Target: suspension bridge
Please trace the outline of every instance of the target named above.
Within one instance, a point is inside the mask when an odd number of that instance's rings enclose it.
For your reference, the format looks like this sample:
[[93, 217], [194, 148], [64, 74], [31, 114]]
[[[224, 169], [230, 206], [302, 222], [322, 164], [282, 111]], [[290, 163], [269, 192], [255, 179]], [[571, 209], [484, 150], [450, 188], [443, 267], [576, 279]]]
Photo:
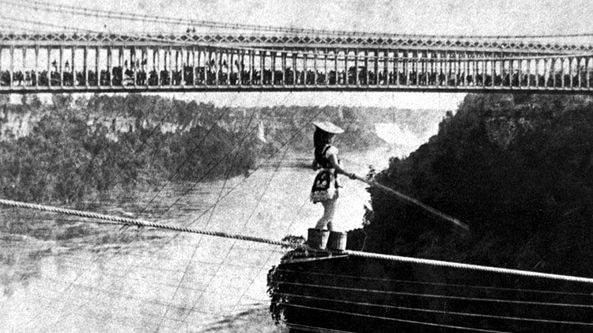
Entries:
[[265, 35], [261, 36], [245, 35], [127, 35], [94, 33], [22, 34], [3, 33], [0, 37], [0, 63], [5, 65], [0, 70], [0, 93], [44, 92], [123, 92], [262, 91], [402, 91], [469, 92], [476, 91], [509, 92], [513, 91], [578, 93], [591, 92], [593, 58], [590, 46], [568, 45], [543, 45], [515, 43], [477, 43], [465, 41], [420, 39], [398, 39], [387, 37], [314, 37]]
[[[195, 31], [159, 33], [110, 32], [53, 24], [35, 19], [0, 16], [0, 93], [172, 92], [377, 91], [459, 92], [509, 92], [587, 94], [593, 90], [593, 44], [587, 41], [593, 34], [488, 36], [484, 35], [427, 35], [304, 29], [180, 19], [59, 5], [38, 1], [23, 2], [0, 0], [3, 6], [46, 12], [156, 24], [208, 27], [208, 32]], [[515, 322], [526, 322], [529, 329], [590, 330], [591, 298], [593, 280], [587, 278], [351, 251], [338, 254], [323, 253], [318, 257], [285, 261], [274, 273], [280, 278], [272, 291], [273, 305], [284, 310], [289, 326], [296, 332], [335, 332], [389, 330], [396, 325], [410, 331], [432, 328], [444, 331], [505, 332]], [[71, 313], [46, 314], [59, 303], [64, 311], [70, 301], [77, 310], [97, 304], [106, 308], [114, 305], [109, 299], [133, 299], [149, 310], [128, 309], [118, 314], [89, 314], [94, 319], [118, 320], [123, 328], [176, 331], [191, 327], [186, 324], [197, 316], [205, 314], [203, 296], [212, 285], [238, 241], [309, 250], [306, 246], [279, 240], [236, 233], [208, 230], [206, 226], [192, 227], [194, 221], [181, 226], [31, 204], [0, 199], [0, 205], [42, 210], [88, 218], [108, 224], [142, 227], [225, 238], [233, 241], [220, 264], [195, 259], [199, 244], [184, 253], [190, 260], [184, 270], [169, 269], [173, 280], [157, 279], [165, 269], [131, 262], [99, 273], [114, 276], [103, 288], [83, 279], [88, 262], [67, 262], [79, 268], [74, 277], [65, 282], [55, 277], [44, 277], [57, 293], [22, 326], [42, 331], [57, 328]], [[144, 296], [143, 290], [132, 292], [119, 290], [114, 286], [136, 269], [157, 271], [149, 282], [173, 288], [169, 301]], [[401, 269], [409, 273], [406, 279], [364, 277], [364, 272], [343, 273], [344, 266], [363, 267], [357, 260], [367, 260], [368, 266], [390, 277], [399, 276]], [[249, 276], [249, 287], [258, 279], [277, 250], [263, 249], [264, 263], [240, 266], [256, 272]], [[191, 263], [216, 266], [199, 286], [193, 285]], [[91, 259], [91, 264], [117, 258], [122, 249], [110, 254], [101, 254]], [[508, 314], [503, 305], [530, 309], [521, 317]], [[230, 290], [239, 300], [229, 306], [235, 310], [248, 290]], [[211, 214], [225, 195], [226, 179], [216, 203], [201, 214]], [[90, 298], [81, 300], [67, 293], [75, 289], [84, 289]], [[472, 275], [468, 280], [451, 277], [461, 271]], [[476, 282], [486, 277], [496, 280], [497, 286]], [[541, 316], [556, 308], [563, 309], [550, 318]], [[189, 305], [175, 302], [182, 297], [190, 297]], [[567, 38], [586, 39], [573, 44], [562, 40]], [[370, 319], [380, 326], [363, 328]], [[141, 284], [148, 283], [145, 275], [136, 278]], [[464, 310], [451, 309], [447, 304], [455, 304]], [[484, 322], [494, 329], [481, 329]], [[528, 290], [523, 285], [539, 286]], [[291, 138], [301, 134], [301, 128]]]
[[[284, 28], [171, 19], [56, 5], [35, 1], [25, 4], [9, 0], [3, 0], [4, 5], [41, 11], [153, 23], [208, 26], [219, 30], [200, 33], [189, 30], [185, 33], [114, 33], [57, 25], [29, 19], [0, 16], [1, 20], [11, 22], [13, 31], [0, 33], [0, 93], [56, 92], [136, 92], [249, 91], [374, 91], [503, 92], [588, 93], [593, 87], [593, 44], [587, 40], [588, 35], [473, 36], [414, 35]], [[572, 44], [561, 41], [571, 37], [586, 38], [581, 42]], [[61, 31], [48, 33], [48, 29]]]

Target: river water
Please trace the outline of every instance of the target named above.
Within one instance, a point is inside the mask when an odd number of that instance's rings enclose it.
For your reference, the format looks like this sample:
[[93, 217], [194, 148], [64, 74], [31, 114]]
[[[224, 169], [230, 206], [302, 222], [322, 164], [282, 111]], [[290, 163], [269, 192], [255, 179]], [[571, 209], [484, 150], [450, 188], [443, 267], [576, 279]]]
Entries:
[[[4, 291], [0, 298], [0, 332], [75, 332], [82, 331], [105, 332], [192, 331], [227, 331], [220, 325], [243, 316], [250, 318], [240, 331], [251, 332], [281, 332], [273, 324], [266, 311], [262, 309], [259, 316], [249, 317], [252, 310], [266, 308], [270, 302], [266, 293], [266, 273], [278, 262], [285, 250], [275, 246], [197, 235], [131, 228], [120, 230], [115, 226], [101, 226], [99, 230], [120, 235], [135, 235], [133, 240], [128, 242], [101, 241], [99, 236], [78, 239], [65, 246], [54, 241], [32, 236], [3, 235], [0, 243], [3, 254], [0, 269]], [[305, 166], [311, 162], [311, 156], [293, 155], [275, 160], [250, 175], [196, 184], [175, 184], [163, 189], [134, 194], [131, 202], [100, 202], [101, 211], [109, 212], [128, 211], [137, 213], [149, 205], [151, 211], [137, 215], [143, 218], [179, 225], [191, 225], [198, 228], [279, 239], [287, 235], [306, 235], [307, 228], [312, 227], [322, 213], [322, 207], [308, 202], [308, 195], [315, 172]], [[365, 204], [370, 199], [363, 183], [344, 179], [335, 225], [344, 230], [360, 228]], [[400, 153], [381, 148], [364, 154], [351, 154], [342, 156], [348, 169], [364, 175], [370, 163], [380, 170], [387, 162], [387, 156]], [[45, 214], [41, 216], [48, 225], [77, 225], [85, 222]]]

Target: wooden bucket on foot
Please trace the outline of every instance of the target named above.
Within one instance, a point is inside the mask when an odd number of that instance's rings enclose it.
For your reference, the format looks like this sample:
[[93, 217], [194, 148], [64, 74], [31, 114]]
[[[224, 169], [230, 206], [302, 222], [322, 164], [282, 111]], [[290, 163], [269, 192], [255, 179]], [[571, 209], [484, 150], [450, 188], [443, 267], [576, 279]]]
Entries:
[[346, 250], [347, 238], [347, 232], [343, 232], [331, 231], [329, 234], [327, 245], [327, 249], [331, 251], [342, 251]]
[[312, 228], [308, 229], [307, 245], [312, 248], [315, 249], [325, 249], [327, 244], [330, 232], [327, 230], [322, 230], [314, 228]]

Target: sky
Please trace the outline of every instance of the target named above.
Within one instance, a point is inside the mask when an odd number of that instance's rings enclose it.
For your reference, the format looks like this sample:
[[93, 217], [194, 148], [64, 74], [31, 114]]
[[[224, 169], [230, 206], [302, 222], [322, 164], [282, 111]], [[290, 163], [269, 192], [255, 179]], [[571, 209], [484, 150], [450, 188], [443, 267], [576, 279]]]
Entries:
[[[474, 35], [545, 34], [589, 33], [593, 31], [589, 21], [593, 14], [593, 1], [589, 0], [378, 0], [126, 0], [51, 0], [51, 3], [130, 13], [176, 18], [289, 27], [419, 34]], [[178, 94], [173, 97], [214, 103], [218, 105], [264, 105], [279, 104], [318, 105], [335, 104], [416, 108], [455, 109], [465, 95], [460, 93], [443, 94], [433, 93], [352, 92], [348, 93], [238, 93], [214, 93]], [[10, 18], [24, 18], [61, 26], [104, 31], [137, 31], [141, 32], [158, 31], [183, 31], [188, 27], [182, 26], [149, 24], [75, 16], [65, 13], [48, 13], [41, 11], [19, 9], [0, 0], [3, 10], [0, 20], [4, 25], [23, 25]], [[45, 31], [51, 27], [30, 25]], [[35, 2], [25, 0], [19, 2], [31, 4]], [[585, 42], [589, 40], [580, 39], [574, 41]], [[209, 31], [198, 27], [198, 31]]]
[[[395, 0], [125, 0], [50, 0], [54, 4], [74, 5], [100, 9], [177, 18], [218, 21], [222, 22], [329, 29], [407, 33], [446, 34], [526, 34], [549, 33], [591, 32], [590, 19], [593, 14], [593, 3], [589, 0]], [[149, 30], [166, 26], [157, 27], [141, 23], [136, 25], [128, 23], [107, 22], [102, 19], [98, 22], [88, 18], [73, 17], [68, 14], [52, 14], [53, 23], [65, 25], [80, 25], [92, 28], [104, 28], [114, 30], [128, 29]], [[13, 9], [3, 7], [5, 14], [13, 13]], [[45, 13], [39, 12], [37, 17], [49, 18]]]

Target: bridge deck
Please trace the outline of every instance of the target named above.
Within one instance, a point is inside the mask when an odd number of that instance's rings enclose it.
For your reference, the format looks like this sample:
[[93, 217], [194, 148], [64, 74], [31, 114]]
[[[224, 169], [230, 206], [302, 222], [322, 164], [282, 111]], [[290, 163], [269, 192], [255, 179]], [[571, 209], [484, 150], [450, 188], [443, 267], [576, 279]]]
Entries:
[[593, 76], [593, 53], [549, 54], [528, 55], [468, 48], [462, 51], [438, 48], [394, 47], [388, 45], [349, 49], [336, 47], [312, 48], [306, 45], [300, 48], [280, 49], [233, 46], [207, 46], [191, 44], [167, 44], [165, 39], [160, 39], [151, 45], [81, 45], [77, 42], [52, 44], [16, 44], [0, 40], [0, 93], [57, 92], [135, 92], [150, 91], [161, 92], [184, 91], [437, 91], [442, 92], [461, 91], [470, 92], [474, 91], [503, 92], [514, 91], [580, 93], [591, 91]]
[[292, 85], [280, 86], [224, 86], [164, 86], [160, 87], [132, 86], [94, 86], [34, 87], [28, 86], [0, 87], [0, 94], [55, 93], [122, 93], [197, 92], [304, 92], [318, 91], [339, 92], [433, 92], [453, 93], [458, 92], [491, 93], [534, 93], [557, 94], [590, 94], [593, 90], [592, 88], [523, 87], [504, 87], [462, 86], [458, 87], [452, 86], [348, 86], [341, 85], [331, 86], [296, 86]]

